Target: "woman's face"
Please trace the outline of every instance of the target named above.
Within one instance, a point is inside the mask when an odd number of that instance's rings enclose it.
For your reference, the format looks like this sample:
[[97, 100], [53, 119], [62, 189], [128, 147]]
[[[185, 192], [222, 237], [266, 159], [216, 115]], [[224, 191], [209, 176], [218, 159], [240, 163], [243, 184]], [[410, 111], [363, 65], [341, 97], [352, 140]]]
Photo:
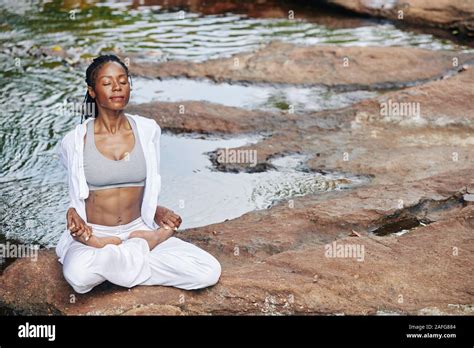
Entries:
[[[99, 109], [104, 109], [116, 111], [123, 110], [128, 103], [130, 96], [130, 87], [127, 74], [124, 68], [118, 62], [107, 62], [101, 67], [97, 73], [94, 88], [88, 86], [88, 90], [91, 97], [95, 99]], [[101, 110], [97, 110], [98, 113]]]

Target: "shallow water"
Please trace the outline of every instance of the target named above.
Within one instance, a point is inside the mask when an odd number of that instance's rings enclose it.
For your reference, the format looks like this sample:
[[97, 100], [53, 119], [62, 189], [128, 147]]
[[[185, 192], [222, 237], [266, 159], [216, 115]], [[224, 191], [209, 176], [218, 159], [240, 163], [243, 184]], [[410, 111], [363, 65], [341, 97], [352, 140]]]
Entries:
[[298, 196], [330, 190], [340, 190], [367, 183], [367, 178], [352, 176], [349, 182], [336, 180], [348, 177], [341, 175], [323, 175], [316, 173], [309, 173], [304, 170], [303, 164], [306, 160], [306, 156], [296, 155], [285, 156], [271, 161], [276, 169], [260, 173], [223, 173], [212, 170], [211, 162], [205, 153], [220, 148], [232, 148], [258, 142], [259, 137], [239, 137], [228, 140], [216, 139], [192, 139], [182, 136], [164, 136], [162, 143], [162, 170], [164, 189], [160, 199], [183, 217], [182, 228], [202, 226], [237, 217], [247, 212], [257, 209], [264, 209], [276, 202]]
[[[0, 234], [10, 239], [50, 246], [55, 243], [63, 228], [67, 197], [64, 172], [54, 155], [54, 147], [64, 134], [79, 122], [79, 116], [57, 108], [60, 103], [80, 101], [85, 91], [84, 70], [73, 63], [78, 60], [114, 50], [139, 52], [145, 60], [181, 59], [198, 61], [250, 50], [275, 39], [309, 44], [359, 45], [390, 45], [413, 46], [435, 49], [465, 49], [447, 41], [435, 39], [431, 36], [401, 31], [389, 23], [377, 21], [364, 21], [361, 27], [329, 27], [312, 21], [247, 17], [244, 13], [204, 14], [176, 9], [164, 9], [159, 6], [132, 6], [130, 2], [88, 2], [64, 2], [55, 1], [8, 1], [0, 3], [0, 99], [2, 107], [0, 113]], [[297, 157], [290, 157], [274, 171], [250, 174], [221, 173], [213, 171], [205, 152], [221, 147], [234, 147], [256, 140], [252, 137], [229, 139], [204, 139], [180, 137], [164, 134], [162, 151], [163, 190], [160, 202], [180, 213], [184, 219], [183, 227], [199, 226], [235, 217], [254, 209], [266, 208], [276, 200], [323, 190], [345, 188], [324, 183], [331, 179], [301, 171], [291, 165], [302, 160]], [[134, 102], [150, 100], [204, 100], [247, 108], [282, 109], [287, 104], [294, 104], [300, 110], [317, 110], [341, 107], [373, 95], [374, 92], [337, 93], [328, 89], [316, 88], [215, 84], [205, 81], [189, 81], [182, 79], [153, 82], [151, 88], [145, 79], [136, 79]], [[58, 57], [65, 52], [68, 58]]]
[[137, 104], [157, 101], [178, 102], [183, 100], [206, 101], [224, 105], [252, 109], [259, 109], [271, 111], [287, 110], [291, 104], [295, 112], [316, 111], [345, 107], [361, 100], [377, 96], [378, 92], [368, 91], [355, 91], [345, 92], [337, 91], [321, 86], [307, 87], [280, 86], [257, 84], [242, 84], [214, 83], [206, 79], [194, 80], [183, 78], [159, 80], [155, 79], [135, 78], [133, 82], [133, 95], [130, 102]]

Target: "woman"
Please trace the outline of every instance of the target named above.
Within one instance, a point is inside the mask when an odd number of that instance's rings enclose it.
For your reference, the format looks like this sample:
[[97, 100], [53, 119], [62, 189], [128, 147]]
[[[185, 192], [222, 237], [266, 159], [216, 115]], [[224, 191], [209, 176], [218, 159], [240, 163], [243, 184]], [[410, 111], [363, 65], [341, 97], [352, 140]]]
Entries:
[[154, 120], [135, 115], [125, 114], [124, 110], [129, 100], [130, 94], [129, 74], [127, 66], [115, 55], [105, 55], [95, 59], [86, 71], [87, 90], [85, 111], [92, 105], [91, 112], [85, 114], [87, 120], [65, 135], [58, 148], [59, 157], [68, 172], [68, 180], [70, 204], [67, 214], [67, 228], [55, 249], [63, 268], [64, 277], [77, 293], [85, 293], [106, 280], [118, 285], [130, 288], [137, 285], [157, 285], [172, 286], [188, 290], [203, 288], [217, 283], [221, 272], [221, 265], [213, 256], [198, 247], [172, 236], [181, 222], [181, 218], [166, 208], [157, 206], [158, 196], [161, 189], [160, 162], [160, 143], [161, 129]]

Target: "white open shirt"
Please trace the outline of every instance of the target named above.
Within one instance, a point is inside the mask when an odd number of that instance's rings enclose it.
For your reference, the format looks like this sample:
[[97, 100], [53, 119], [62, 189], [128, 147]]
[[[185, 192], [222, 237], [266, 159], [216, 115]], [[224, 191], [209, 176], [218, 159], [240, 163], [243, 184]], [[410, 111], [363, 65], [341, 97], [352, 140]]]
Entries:
[[[147, 226], [153, 229], [159, 228], [159, 226], [154, 220], [155, 211], [158, 204], [158, 197], [161, 190], [160, 159], [160, 146], [161, 128], [154, 120], [137, 115], [132, 115], [127, 113], [136, 123], [139, 138], [144, 154], [146, 165], [146, 174], [145, 189], [141, 209], [141, 214], [144, 221]], [[87, 123], [93, 121], [95, 118], [89, 118], [83, 123], [78, 125], [72, 130], [67, 133], [57, 147], [57, 153], [63, 166], [67, 169], [69, 193], [70, 202], [69, 206], [74, 208], [82, 219], [87, 223], [87, 219], [85, 205], [85, 200], [89, 195], [89, 190], [85, 176], [84, 169], [83, 153], [84, 149], [84, 138], [87, 128]], [[56, 249], [61, 262], [63, 255], [72, 239], [69, 232], [66, 228]]]

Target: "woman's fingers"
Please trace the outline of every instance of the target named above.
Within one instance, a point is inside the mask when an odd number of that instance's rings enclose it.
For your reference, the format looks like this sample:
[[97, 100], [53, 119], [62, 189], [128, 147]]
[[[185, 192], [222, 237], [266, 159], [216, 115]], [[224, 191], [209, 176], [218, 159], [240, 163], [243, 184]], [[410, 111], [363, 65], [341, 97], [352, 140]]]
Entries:
[[171, 211], [163, 218], [164, 222], [168, 224], [172, 227], [179, 227], [182, 221], [181, 217], [172, 211]]
[[174, 225], [177, 227], [179, 227], [181, 223], [181, 219], [180, 216], [176, 215], [175, 214], [172, 218], [174, 222]]
[[71, 213], [67, 215], [68, 221], [68, 230], [69, 228], [71, 234], [75, 239], [80, 240], [88, 241], [91, 236], [92, 236], [92, 232], [93, 232], [91, 227], [85, 224], [85, 223], [77, 214]]
[[164, 220], [165, 227], [166, 226], [167, 226], [173, 229], [178, 227], [176, 223], [170, 218], [168, 218]]
[[182, 221], [181, 217], [173, 211], [169, 209], [163, 207], [159, 208], [162, 209], [159, 211], [164, 211], [160, 217], [159, 224], [161, 226], [166, 224], [167, 225], [172, 229], [176, 229], [181, 225]]
[[77, 232], [80, 228], [80, 226], [76, 225], [77, 224], [73, 221], [72, 220], [70, 227], [69, 225], [69, 230], [71, 234], [71, 235], [75, 237], [77, 233]]
[[89, 226], [85, 225], [78, 231], [77, 236], [77, 238], [79, 238], [82, 240], [86, 242], [89, 240], [92, 235], [92, 233]]
[[86, 231], [84, 234], [84, 238], [86, 242], [90, 239], [91, 235], [89, 231]]
[[77, 230], [75, 233], [75, 234], [77, 237], [81, 237], [86, 231], [86, 229], [84, 225], [81, 225]]
[[167, 224], [163, 224], [162, 228], [163, 228], [167, 231], [169, 236], [172, 236], [177, 229], [176, 227], [173, 227]]
[[84, 225], [85, 233], [85, 238], [87, 242], [91, 236], [92, 238], [93, 232], [93, 231], [91, 227], [87, 225]]
[[75, 227], [75, 226], [73, 222], [72, 218], [70, 214], [68, 214], [66, 215], [67, 219], [67, 228], [70, 229]]
[[172, 212], [170, 216], [170, 219], [172, 219], [176, 226], [179, 227], [179, 225], [180, 225], [182, 221], [181, 217], [177, 214], [173, 212]]
[[88, 238], [92, 237], [93, 233], [92, 227], [88, 226], [87, 226], [89, 233], [88, 234]]

